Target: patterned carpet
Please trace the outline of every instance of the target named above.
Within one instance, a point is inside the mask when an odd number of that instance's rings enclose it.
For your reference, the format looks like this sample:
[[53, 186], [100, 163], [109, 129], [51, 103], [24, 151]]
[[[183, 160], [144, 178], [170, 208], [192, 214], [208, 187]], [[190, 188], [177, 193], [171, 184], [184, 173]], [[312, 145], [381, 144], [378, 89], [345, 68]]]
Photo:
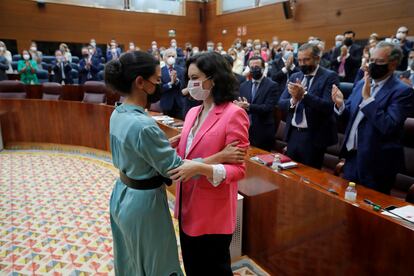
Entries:
[[[117, 172], [108, 159], [84, 154], [52, 151], [20, 150], [0, 152], [0, 275], [114, 275], [113, 262], [112, 241], [108, 210], [108, 203], [114, 180], [117, 176]], [[238, 262], [234, 268], [236, 275], [265, 275], [260, 272], [256, 273], [250, 262], [244, 267], [243, 260]], [[173, 206], [174, 197], [169, 193], [169, 205]], [[178, 230], [177, 222], [175, 221], [176, 230]]]

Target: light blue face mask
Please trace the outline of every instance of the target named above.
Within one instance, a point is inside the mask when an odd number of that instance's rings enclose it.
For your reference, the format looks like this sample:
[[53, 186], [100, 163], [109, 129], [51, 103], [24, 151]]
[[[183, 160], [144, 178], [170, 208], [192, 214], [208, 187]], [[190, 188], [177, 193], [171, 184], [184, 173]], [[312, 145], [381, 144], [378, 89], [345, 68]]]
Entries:
[[287, 60], [292, 56], [293, 56], [293, 52], [289, 51], [285, 51], [283, 57], [286, 61]]
[[340, 41], [336, 41], [335, 44], [336, 47], [338, 47], [342, 46], [342, 42]]

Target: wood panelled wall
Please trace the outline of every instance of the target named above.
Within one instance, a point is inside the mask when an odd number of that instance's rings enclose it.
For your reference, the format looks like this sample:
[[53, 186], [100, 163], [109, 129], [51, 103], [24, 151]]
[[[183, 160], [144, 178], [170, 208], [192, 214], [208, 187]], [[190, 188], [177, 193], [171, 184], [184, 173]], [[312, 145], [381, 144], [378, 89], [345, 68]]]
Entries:
[[180, 46], [190, 40], [194, 45], [204, 43], [201, 34], [202, 25], [199, 21], [199, 9], [204, 7], [204, 3], [186, 2], [186, 16], [177, 16], [123, 11], [58, 4], [46, 3], [45, 8], [39, 9], [35, 1], [25, 0], [0, 0], [0, 38], [17, 40], [19, 51], [29, 47], [31, 40], [45, 41], [87, 42], [94, 37], [98, 43], [109, 43], [110, 39], [114, 38], [121, 44], [128, 45], [129, 41], [133, 41], [144, 50], [148, 49], [152, 40], [156, 40], [161, 45], [169, 45], [168, 29], [176, 29], [176, 38]]
[[[207, 38], [217, 42], [222, 41], [225, 47], [229, 47], [237, 35], [237, 26], [247, 26], [247, 35], [242, 37], [243, 41], [249, 38], [270, 40], [275, 35], [282, 39], [298, 42], [305, 42], [310, 35], [317, 36], [326, 41], [328, 47], [333, 45], [335, 35], [352, 28], [357, 34], [357, 39], [367, 38], [371, 33], [375, 32], [384, 37], [395, 33], [399, 25], [406, 25], [411, 31], [411, 35], [414, 35], [414, 0], [409, 0], [298, 0], [296, 19], [285, 19], [281, 3], [266, 6], [254, 9], [221, 15], [216, 15], [216, 1], [210, 1], [207, 5]], [[227, 29], [227, 34], [222, 34], [223, 29]], [[337, 16], [339, 10], [341, 15]]]

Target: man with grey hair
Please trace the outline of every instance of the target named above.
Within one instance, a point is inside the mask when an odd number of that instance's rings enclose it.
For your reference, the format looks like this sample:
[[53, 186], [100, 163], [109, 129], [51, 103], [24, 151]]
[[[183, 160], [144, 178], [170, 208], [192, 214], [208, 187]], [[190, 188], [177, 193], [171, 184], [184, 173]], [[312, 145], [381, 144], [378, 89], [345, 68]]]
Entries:
[[395, 179], [396, 174], [404, 168], [404, 158], [402, 141], [403, 127], [405, 120], [413, 108], [413, 89], [398, 79], [394, 73], [402, 57], [401, 47], [393, 43], [382, 41], [376, 45], [369, 61], [369, 68], [365, 73], [364, 78], [356, 84], [350, 97], [344, 102], [343, 95], [336, 85], [332, 90], [332, 99], [335, 104], [334, 111], [349, 121], [345, 133], [345, 137], [341, 152], [342, 157], [346, 158], [344, 169], [344, 177], [351, 181], [357, 182], [383, 193], [389, 194]]
[[288, 84], [283, 93], [279, 101], [279, 108], [287, 114], [286, 118], [285, 139], [287, 142], [287, 149], [286, 154], [294, 160], [319, 169], [322, 167], [324, 155], [326, 148], [337, 143], [337, 132], [335, 115], [332, 108], [333, 104], [331, 97], [331, 92], [333, 85], [339, 85], [338, 77], [336, 73], [319, 65], [320, 61], [320, 50], [318, 46], [312, 43], [306, 43], [299, 48], [298, 59], [300, 71], [291, 75]]
[[408, 32], [408, 28], [404, 26], [400, 26], [402, 27], [399, 27], [396, 34], [396, 38], [403, 52], [403, 56], [402, 60], [400, 64], [397, 68], [397, 70], [402, 71], [408, 70], [407, 69], [409, 52], [413, 49], [414, 45], [414, 41], [407, 40]]
[[184, 85], [184, 69], [176, 64], [177, 57], [177, 53], [174, 48], [170, 48], [165, 50], [163, 57], [163, 59], [166, 65], [161, 70], [161, 76], [162, 92], [160, 102], [160, 107], [163, 113], [169, 116], [176, 118], [183, 119], [183, 97], [181, 91]]

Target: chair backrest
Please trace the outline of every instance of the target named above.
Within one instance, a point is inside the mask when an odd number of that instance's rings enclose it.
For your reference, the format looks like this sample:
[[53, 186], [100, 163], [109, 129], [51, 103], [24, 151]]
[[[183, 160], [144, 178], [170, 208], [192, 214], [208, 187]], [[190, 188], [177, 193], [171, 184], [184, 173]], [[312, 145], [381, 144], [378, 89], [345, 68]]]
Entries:
[[71, 65], [72, 69], [77, 70], [75, 71], [79, 71], [79, 65], [75, 63], [72, 62]]
[[61, 95], [63, 92], [63, 88], [61, 84], [52, 82], [44, 82], [46, 83], [42, 83], [42, 90], [43, 94], [42, 99], [55, 100], [56, 100], [60, 99]]
[[11, 63], [12, 69], [17, 71], [18, 65], [18, 61], [12, 61]]
[[45, 70], [49, 71], [49, 70], [52, 66], [52, 65], [43, 61], [42, 60], [41, 65], [43, 70]]
[[21, 59], [21, 55], [20, 54], [16, 54], [12, 56], [12, 61], [16, 61], [16, 62], [20, 60]]
[[107, 89], [104, 83], [99, 81], [86, 81], [83, 85], [83, 89], [84, 95], [83, 102], [94, 103], [105, 103], [106, 101], [106, 97]]
[[72, 63], [74, 63], [78, 64], [79, 62], [79, 57], [75, 56], [72, 56]]
[[101, 71], [105, 70], [104, 69], [104, 64], [100, 63], [98, 66], [98, 70]]
[[47, 81], [49, 81], [49, 72], [47, 70], [41, 69], [37, 69], [36, 72], [37, 78], [38, 76], [39, 83], [49, 82]]
[[56, 59], [55, 56], [49, 56], [45, 55], [43, 56], [42, 57], [42, 61], [47, 63], [49, 64], [53, 64], [51, 63], [55, 62]]
[[104, 71], [102, 70], [98, 72], [98, 79], [99, 81], [103, 81], [104, 79]]
[[22, 82], [13, 80], [2, 80], [4, 81], [0, 81], [0, 98], [17, 98], [19, 99], [26, 98], [26, 92], [24, 84]]
[[353, 87], [353, 85], [355, 84], [346, 82], [342, 82], [339, 84], [339, 88], [343, 94], [345, 99], [346, 99], [351, 95]]

